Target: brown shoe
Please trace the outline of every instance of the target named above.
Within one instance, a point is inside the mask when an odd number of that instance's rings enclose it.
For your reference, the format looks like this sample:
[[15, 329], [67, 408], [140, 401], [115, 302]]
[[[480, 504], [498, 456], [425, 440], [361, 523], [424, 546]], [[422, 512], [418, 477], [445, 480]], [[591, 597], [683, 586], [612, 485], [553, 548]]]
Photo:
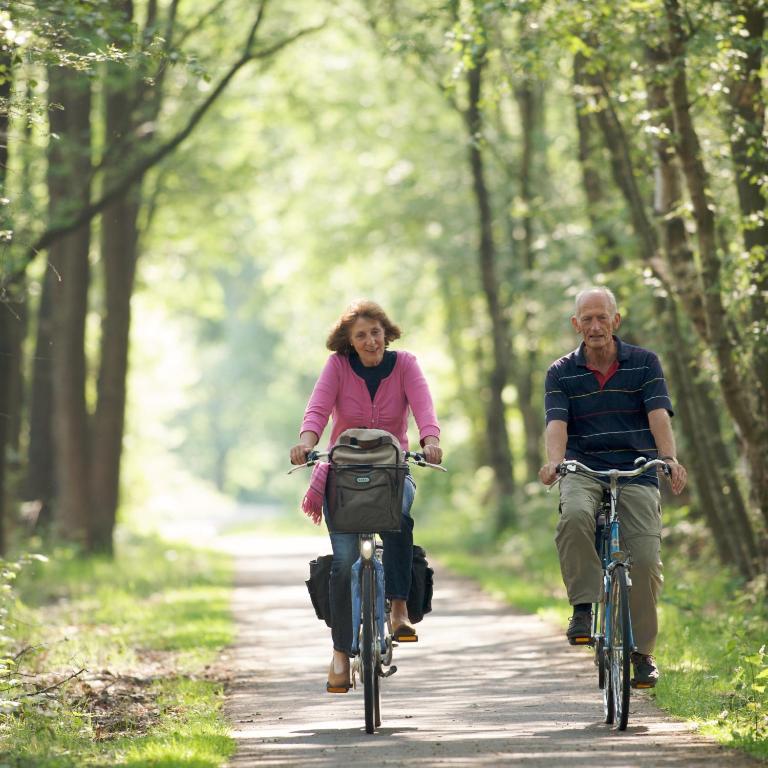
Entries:
[[334, 666], [332, 660], [329, 670], [326, 689], [328, 693], [347, 693], [351, 687], [350, 680], [350, 669], [349, 662], [347, 659], [346, 670], [341, 673], [334, 672]]
[[659, 673], [658, 668], [652, 655], [633, 652], [631, 655], [631, 659], [634, 670], [634, 675], [631, 681], [632, 688], [653, 688], [657, 684], [659, 677]]
[[418, 636], [415, 629], [408, 623], [404, 622], [396, 627], [393, 631], [393, 640], [400, 642], [418, 642]]

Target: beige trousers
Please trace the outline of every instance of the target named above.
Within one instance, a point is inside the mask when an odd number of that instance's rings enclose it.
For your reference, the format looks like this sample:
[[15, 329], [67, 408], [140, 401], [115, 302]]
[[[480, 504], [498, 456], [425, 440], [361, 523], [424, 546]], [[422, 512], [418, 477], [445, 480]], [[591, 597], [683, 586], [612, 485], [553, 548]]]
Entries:
[[[627, 485], [620, 490], [618, 507], [623, 544], [630, 552], [631, 572], [630, 608], [636, 647], [641, 654], [653, 653], [658, 631], [656, 607], [663, 580], [660, 556], [661, 528], [660, 494], [656, 487], [645, 485]], [[595, 514], [602, 497], [602, 484], [592, 478], [574, 473], [565, 476], [560, 485], [560, 519], [557, 526], [555, 540], [560, 560], [561, 571], [570, 604], [594, 603], [601, 601], [602, 573], [601, 564], [595, 546]]]

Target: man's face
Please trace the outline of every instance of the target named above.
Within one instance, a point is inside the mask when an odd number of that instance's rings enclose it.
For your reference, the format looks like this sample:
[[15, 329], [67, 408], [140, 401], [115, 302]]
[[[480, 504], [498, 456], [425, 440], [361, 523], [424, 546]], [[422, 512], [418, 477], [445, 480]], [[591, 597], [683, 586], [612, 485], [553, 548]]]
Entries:
[[610, 347], [613, 333], [618, 329], [621, 319], [619, 313], [614, 313], [609, 300], [604, 294], [598, 292], [586, 294], [579, 303], [576, 314], [570, 319], [574, 328], [583, 338], [586, 346], [590, 351], [601, 352]]

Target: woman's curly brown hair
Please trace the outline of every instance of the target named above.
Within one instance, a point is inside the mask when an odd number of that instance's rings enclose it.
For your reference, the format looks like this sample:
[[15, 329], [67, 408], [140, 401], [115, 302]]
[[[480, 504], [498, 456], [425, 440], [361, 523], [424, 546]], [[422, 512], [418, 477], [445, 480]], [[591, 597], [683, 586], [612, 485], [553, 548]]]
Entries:
[[392, 322], [379, 304], [368, 300], [356, 300], [350, 304], [337, 321], [327, 339], [326, 345], [329, 350], [345, 355], [349, 355], [353, 348], [350, 342], [350, 331], [355, 322], [362, 317], [379, 322], [384, 330], [386, 347], [391, 342], [401, 337], [401, 329]]

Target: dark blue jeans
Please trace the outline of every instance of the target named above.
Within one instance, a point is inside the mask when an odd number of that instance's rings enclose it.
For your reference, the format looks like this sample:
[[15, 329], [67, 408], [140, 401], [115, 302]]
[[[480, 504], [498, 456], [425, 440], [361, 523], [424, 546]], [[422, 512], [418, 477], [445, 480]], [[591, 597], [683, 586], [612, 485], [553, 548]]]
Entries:
[[[339, 533], [329, 533], [333, 554], [330, 582], [332, 636], [334, 649], [351, 655], [352, 634], [351, 599], [351, 567], [359, 556], [359, 539], [357, 534]], [[403, 508], [400, 532], [382, 534], [386, 597], [392, 599], [407, 599], [410, 590], [413, 540], [413, 520], [410, 513], [415, 494], [416, 487], [411, 475], [406, 475], [403, 497]]]

